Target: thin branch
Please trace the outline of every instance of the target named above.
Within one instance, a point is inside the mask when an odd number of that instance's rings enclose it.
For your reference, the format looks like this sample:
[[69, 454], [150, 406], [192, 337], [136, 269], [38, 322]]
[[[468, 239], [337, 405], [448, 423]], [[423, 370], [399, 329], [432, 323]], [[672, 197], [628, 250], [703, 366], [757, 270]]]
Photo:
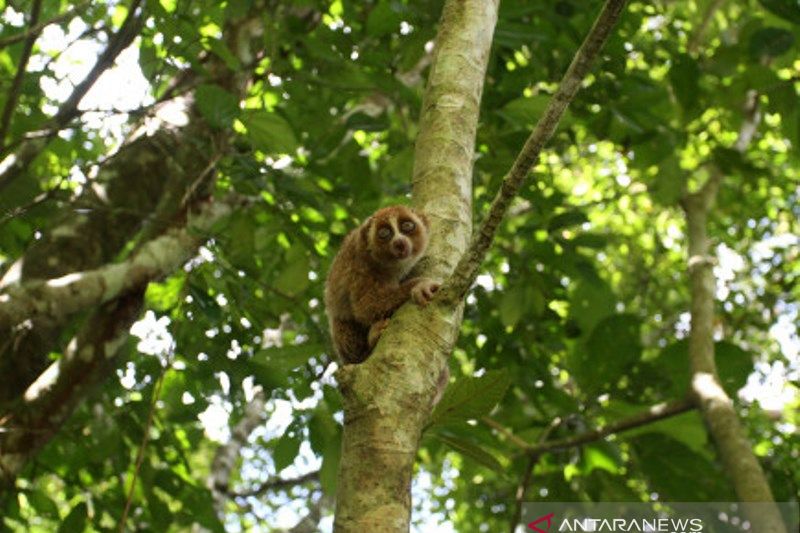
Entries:
[[252, 497], [261, 495], [269, 491], [286, 489], [312, 481], [318, 481], [320, 473], [318, 469], [293, 478], [275, 478], [269, 479], [251, 490], [237, 492], [229, 491], [227, 487], [214, 487], [217, 489], [228, 494], [233, 497], [242, 497], [240, 498]]
[[475, 279], [484, 257], [493, 240], [498, 227], [510, 205], [520, 189], [530, 170], [537, 161], [543, 148], [552, 136], [565, 110], [579, 89], [594, 60], [609, 36], [625, 5], [626, 0], [607, 0], [606, 4], [573, 59], [556, 92], [550, 100], [544, 112], [501, 185], [500, 189], [492, 202], [488, 215], [473, 238], [469, 248], [460, 260], [453, 274], [440, 292], [443, 303], [452, 303], [461, 300]]
[[[521, 479], [517, 487], [515, 495], [515, 511], [510, 526], [510, 533], [514, 533], [517, 525], [520, 521], [522, 513], [522, 505], [533, 475], [533, 471], [541, 456], [541, 452], [530, 455]], [[556, 417], [551, 422], [542, 432], [539, 436], [538, 443], [540, 444], [546, 441], [551, 433], [561, 424], [562, 420], [560, 417]]]
[[645, 411], [632, 416], [577, 435], [573, 437], [543, 442], [529, 446], [525, 452], [534, 456], [545, 452], [569, 448], [602, 439], [610, 435], [622, 432], [681, 414], [695, 408], [694, 403], [689, 397], [680, 400], [654, 405]]
[[510, 523], [510, 533], [515, 533], [516, 530], [521, 518], [522, 512], [522, 504], [529, 485], [531, 480], [533, 471], [540, 457], [540, 454], [532, 454], [527, 458], [527, 462], [521, 479], [516, 489], [515, 496], [515, 510]]
[[72, 17], [91, 3], [91, 0], [83, 0], [82, 2], [76, 3], [73, 7], [62, 13], [52, 18], [37, 24], [31, 20], [31, 26], [23, 32], [0, 39], [0, 49], [37, 35], [46, 27], [53, 24], [59, 23]]
[[149, 411], [143, 432], [142, 440], [138, 449], [133, 473], [122, 516], [119, 523], [118, 532], [124, 533], [126, 521], [132, 504], [136, 483], [144, 457], [144, 452], [149, 439], [150, 430], [152, 425], [158, 400], [159, 400], [165, 375], [169, 365], [162, 366], [162, 368], [156, 384], [154, 390]]
[[507, 428], [490, 417], [488, 416], [481, 417], [481, 421], [504, 436], [511, 442], [518, 447], [526, 450], [529, 446], [527, 442], [514, 434]]
[[[37, 30], [29, 34], [25, 41], [16, 74], [10, 88], [7, 93], [7, 98], [0, 122], [0, 146], [4, 145], [13, 114], [15, 108], [19, 97], [20, 91], [34, 44], [38, 37], [39, 33]], [[31, 10], [30, 20], [29, 24], [33, 27], [36, 27], [41, 10], [42, 0], [34, 0]]]
[[690, 54], [696, 53], [700, 45], [703, 41], [711, 21], [716, 11], [720, 9], [726, 0], [713, 0], [708, 6], [696, 30], [693, 34], [687, 46], [687, 49]]
[[743, 109], [744, 119], [739, 131], [734, 147], [739, 152], [744, 153], [750, 145], [761, 122], [761, 115], [759, 105], [759, 92], [751, 89], [747, 92], [745, 103]]
[[25, 204], [9, 210], [0, 217], [0, 228], [2, 226], [11, 220], [22, 215], [31, 209], [51, 199], [58, 193], [64, 190], [63, 185], [66, 180], [66, 178], [62, 176], [56, 184], [56, 185], [39, 194], [30, 201]]
[[106, 28], [105, 24], [97, 23], [95, 25], [89, 26], [72, 40], [64, 45], [58, 50], [53, 53], [46, 61], [40, 71], [45, 72], [49, 71], [55, 73], [51, 66], [62, 57], [66, 51], [67, 51], [77, 43], [89, 37], [97, 34], [107, 29]]
[[[22, 149], [17, 153], [14, 161], [0, 177], [0, 192], [18, 177], [25, 172], [30, 164], [47, 145], [52, 138], [71, 120], [79, 114], [78, 105], [103, 72], [111, 67], [120, 53], [127, 48], [138, 34], [144, 22], [144, 15], [137, 14], [138, 9], [143, 0], [133, 0], [129, 9], [128, 15], [117, 33], [111, 38], [108, 46], [98, 58], [94, 66], [84, 79], [76, 85], [71, 94], [61, 105], [47, 128], [50, 133], [34, 142], [23, 144]], [[5, 147], [0, 149], [0, 158], [7, 152]]]
[[57, 126], [62, 126], [78, 115], [78, 106], [80, 102], [102, 73], [112, 66], [119, 54], [127, 48], [139, 33], [145, 18], [136, 14], [142, 0], [133, 0], [126, 18], [119, 30], [110, 41], [109, 45], [100, 56], [92, 69], [87, 75], [74, 89], [72, 93], [60, 107], [54, 119]]

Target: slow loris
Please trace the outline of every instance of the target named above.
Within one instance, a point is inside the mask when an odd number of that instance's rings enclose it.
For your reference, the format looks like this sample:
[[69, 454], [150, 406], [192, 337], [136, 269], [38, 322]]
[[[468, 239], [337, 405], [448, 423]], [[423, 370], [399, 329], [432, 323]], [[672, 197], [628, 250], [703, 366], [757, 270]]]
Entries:
[[411, 298], [419, 305], [428, 304], [440, 286], [431, 279], [422, 277], [406, 278], [425, 251], [428, 243], [429, 222], [425, 215], [405, 206], [398, 205], [383, 208], [374, 213], [360, 226], [347, 235], [333, 262], [326, 281], [325, 300], [332, 339], [339, 358], [346, 364], [362, 363], [374, 347], [394, 311]]

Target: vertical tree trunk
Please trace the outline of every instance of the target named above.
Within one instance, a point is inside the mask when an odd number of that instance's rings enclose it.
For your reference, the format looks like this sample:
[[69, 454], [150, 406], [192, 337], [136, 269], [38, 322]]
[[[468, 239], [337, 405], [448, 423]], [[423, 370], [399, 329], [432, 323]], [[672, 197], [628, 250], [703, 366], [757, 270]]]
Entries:
[[[691, 368], [691, 391], [713, 438], [717, 451], [726, 471], [731, 479], [738, 498], [744, 505], [745, 513], [756, 531], [782, 533], [786, 530], [770, 489], [768, 482], [747, 438], [746, 433], [740, 422], [732, 401], [721, 386], [715, 363], [713, 330], [715, 281], [713, 273], [713, 259], [709, 254], [707, 227], [708, 214], [714, 202], [721, 177], [717, 171], [700, 191], [685, 198], [683, 202], [688, 224], [689, 256], [688, 262], [691, 290], [691, 331], [689, 341], [689, 353]], [[749, 506], [748, 502], [766, 502]]]
[[[411, 510], [410, 484], [421, 431], [428, 417], [439, 379], [446, 367], [461, 322], [461, 307], [459, 303], [451, 306], [430, 305], [423, 309], [409, 304], [398, 310], [370, 358], [362, 364], [342, 366], [337, 375], [344, 402], [345, 417], [342, 454], [338, 481], [335, 532], [408, 532]], [[414, 203], [428, 214], [434, 224], [427, 258], [421, 267], [425, 275], [445, 279], [468, 246], [471, 230], [472, 166], [480, 100], [497, 14], [497, 1], [448, 0], [444, 7], [423, 106], [416, 148], [413, 182]]]

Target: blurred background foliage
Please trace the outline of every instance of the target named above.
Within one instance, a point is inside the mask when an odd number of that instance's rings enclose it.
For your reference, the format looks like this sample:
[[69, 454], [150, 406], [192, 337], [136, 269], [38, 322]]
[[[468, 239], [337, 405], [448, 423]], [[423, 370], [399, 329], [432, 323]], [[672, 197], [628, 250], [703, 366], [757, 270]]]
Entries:
[[[325, 272], [345, 233], [381, 205], [407, 201], [421, 96], [442, 3], [404, 0], [270, 2], [261, 14], [263, 54], [245, 65], [227, 48], [219, 29], [249, 7], [247, 0], [152, 0], [145, 3], [146, 20], [132, 48], [147, 87], [134, 109], [94, 109], [88, 96], [76, 116], [0, 197], [0, 273], [9, 267], [57, 218], [113, 152], [142, 132], [172, 127], [160, 112], [191, 94], [210, 125], [237, 132], [232, 145], [219, 162], [215, 195], [233, 191], [260, 199], [224, 223], [189, 265], [146, 290], [147, 309], [129, 342], [127, 358], [114, 377], [95, 390], [18, 480], [18, 497], [4, 500], [0, 528], [16, 531], [116, 531], [144, 433], [148, 432], [127, 526], [137, 530], [281, 530], [310, 512], [328, 529], [338, 460], [341, 417], [321, 300]], [[455, 408], [432, 423], [420, 445], [414, 519], [420, 531], [508, 531], [518, 487], [530, 460], [507, 434], [480, 421], [485, 416], [528, 443], [569, 436], [632, 415], [655, 403], [681, 398], [687, 389], [688, 292], [684, 220], [676, 201], [718, 165], [726, 176], [709, 225], [717, 257], [717, 359], [726, 388], [734, 396], [777, 500], [795, 498], [800, 490], [800, 441], [798, 434], [799, 159], [800, 4], [791, 0], [633, 0], [597, 65], [511, 211], [467, 304], [460, 339], [450, 364]], [[502, 1], [483, 98], [473, 184], [475, 220], [480, 218], [601, 5], [598, 0]], [[544, 454], [534, 466], [526, 498], [548, 500], [726, 500], [733, 497], [698, 416], [691, 412], [598, 442]], [[59, 47], [36, 45], [3, 147], [10, 150], [48, 124], [71, 67], [59, 59], [76, 48], [88, 50], [88, 65], [126, 15], [129, 3], [46, 1], [39, 20], [72, 12], [46, 30]], [[214, 455], [243, 417], [247, 404], [264, 398], [263, 418], [250, 433], [220, 497], [207, 487]], [[24, 42], [3, 42], [23, 31], [31, 0], [0, 1], [0, 108], [16, 72]], [[243, 102], [210, 78], [205, 61], [213, 55], [252, 80]], [[755, 138], [744, 153], [733, 149], [749, 94], [756, 94], [761, 120]], [[457, 394], [485, 401], [458, 403]]]

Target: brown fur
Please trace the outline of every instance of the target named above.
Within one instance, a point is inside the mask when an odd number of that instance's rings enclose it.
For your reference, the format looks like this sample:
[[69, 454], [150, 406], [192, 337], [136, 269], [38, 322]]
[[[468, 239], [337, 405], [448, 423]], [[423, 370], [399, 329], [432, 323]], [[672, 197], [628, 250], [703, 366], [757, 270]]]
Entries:
[[[440, 285], [427, 278], [418, 277], [406, 279], [410, 271], [423, 255], [428, 243], [429, 223], [425, 215], [407, 207], [398, 205], [381, 209], [368, 218], [361, 226], [347, 235], [332, 265], [326, 281], [325, 300], [332, 339], [339, 358], [346, 364], [360, 363], [365, 360], [389, 323], [388, 319], [398, 307], [410, 299], [421, 305], [428, 303]], [[403, 228], [409, 222], [413, 222], [413, 229]]]

